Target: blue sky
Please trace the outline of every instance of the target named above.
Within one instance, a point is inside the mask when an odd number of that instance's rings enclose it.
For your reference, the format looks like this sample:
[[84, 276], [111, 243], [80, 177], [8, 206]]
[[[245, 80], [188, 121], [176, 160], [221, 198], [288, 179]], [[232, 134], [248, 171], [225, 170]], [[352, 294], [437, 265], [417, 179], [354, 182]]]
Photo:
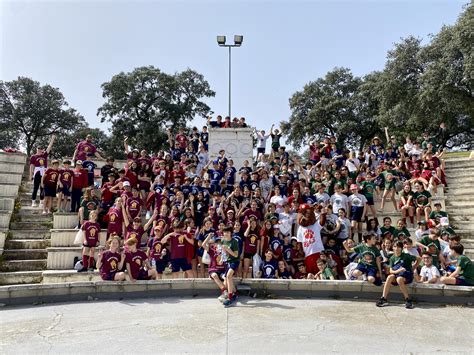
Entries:
[[[100, 121], [96, 114], [103, 101], [100, 85], [121, 71], [128, 72], [139, 66], [153, 65], [169, 73], [191, 68], [203, 74], [217, 94], [207, 102], [215, 113], [227, 114], [228, 96], [227, 51], [217, 46], [216, 35], [222, 34], [232, 38], [235, 33], [244, 35], [243, 47], [233, 50], [232, 115], [245, 116], [251, 124], [264, 129], [289, 117], [288, 98], [308, 82], [316, 79], [337, 66], [349, 67], [358, 76], [383, 68], [387, 51], [402, 37], [414, 35], [427, 40], [429, 34], [438, 32], [443, 24], [453, 24], [467, 0], [424, 1], [420, 0], [390, 1], [381, 0], [365, 1], [118, 1], [16, 1], [1, 0], [0, 4], [1, 48], [0, 79], [9, 81], [19, 76], [26, 76], [59, 88], [71, 106], [77, 109], [93, 127], [107, 129], [109, 125]], [[198, 119], [192, 123], [200, 125], [205, 121]]]

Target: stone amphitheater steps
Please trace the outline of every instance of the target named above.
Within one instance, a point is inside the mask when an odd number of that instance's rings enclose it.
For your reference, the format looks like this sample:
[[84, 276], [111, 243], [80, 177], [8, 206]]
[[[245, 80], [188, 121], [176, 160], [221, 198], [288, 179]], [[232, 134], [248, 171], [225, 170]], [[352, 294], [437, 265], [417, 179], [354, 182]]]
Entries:
[[[3, 260], [0, 264], [0, 283], [5, 285], [27, 283], [40, 283], [42, 280], [42, 272], [46, 269], [47, 263], [47, 249], [50, 245], [50, 230], [52, 226], [52, 215], [43, 215], [41, 209], [37, 207], [31, 207], [31, 193], [26, 191], [31, 191], [32, 187], [32, 183], [28, 181], [24, 181], [19, 190], [18, 197], [21, 204], [20, 210], [15, 214], [8, 233], [8, 237], [5, 243], [5, 249], [3, 253]], [[26, 166], [24, 168], [24, 177], [27, 175]]]

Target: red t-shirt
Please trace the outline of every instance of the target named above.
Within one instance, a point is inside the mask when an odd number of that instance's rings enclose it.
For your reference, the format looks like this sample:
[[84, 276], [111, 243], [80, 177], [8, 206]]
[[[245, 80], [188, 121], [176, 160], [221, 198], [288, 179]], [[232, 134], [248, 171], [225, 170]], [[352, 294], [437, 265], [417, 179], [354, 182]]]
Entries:
[[145, 264], [145, 262], [148, 258], [145, 252], [139, 249], [138, 248], [135, 252], [131, 252], [131, 251], [126, 252], [126, 263], [130, 265], [130, 270], [129, 270], [131, 274], [134, 279], [137, 279], [138, 276], [140, 271], [144, 268]]
[[130, 215], [132, 219], [138, 216], [139, 214], [142, 203], [142, 201], [139, 197], [135, 197], [131, 196], [133, 197], [128, 198], [126, 204]]
[[126, 229], [126, 235], [125, 240], [127, 240], [131, 238], [135, 238], [137, 241], [137, 246], [140, 246], [141, 242], [141, 239], [144, 233], [144, 230], [142, 226], [139, 226], [138, 229], [134, 229], [132, 225], [130, 223]]
[[107, 230], [109, 234], [114, 232], [118, 234], [120, 237], [122, 234], [122, 229], [123, 217], [121, 209], [119, 209], [114, 206], [112, 206], [107, 214], [108, 216], [108, 228]]
[[185, 235], [187, 235], [187, 233], [183, 232], [173, 235], [170, 239], [171, 255], [171, 259], [187, 258], [186, 257], [186, 243]]
[[97, 245], [99, 241], [100, 226], [98, 222], [85, 221], [82, 226], [82, 230], [84, 231], [85, 235], [86, 242], [88, 246], [92, 247]]
[[92, 155], [96, 153], [96, 147], [92, 144], [86, 141], [82, 141], [77, 145], [76, 149], [77, 151], [75, 156], [76, 160], [87, 160], [87, 155]]
[[176, 141], [177, 141], [179, 146], [181, 149], [185, 149], [187, 147], [188, 141], [187, 137], [183, 134], [177, 134], [176, 137]]
[[59, 177], [59, 170], [51, 168], [48, 168], [45, 172], [43, 181], [45, 186], [52, 187], [50, 188], [55, 188], [57, 184]]
[[47, 167], [47, 162], [48, 154], [49, 153], [45, 152], [41, 154], [36, 154], [31, 156], [30, 159], [30, 165], [34, 165], [34, 167]]
[[257, 230], [254, 231], [250, 231], [247, 237], [244, 238], [244, 253], [251, 254], [256, 254], [257, 252], [257, 244], [260, 238], [257, 233]]
[[61, 169], [60, 170], [59, 180], [63, 186], [68, 188], [70, 187], [72, 182], [72, 178], [74, 174], [72, 169], [63, 169], [65, 168]]
[[121, 259], [121, 257], [120, 253], [107, 250], [109, 251], [105, 251], [102, 257], [102, 263], [100, 269], [100, 273], [103, 275], [108, 275], [112, 272], [116, 272], [119, 271], [118, 268], [119, 263]]
[[103, 185], [101, 191], [101, 200], [106, 203], [110, 202], [112, 201], [114, 197], [114, 193], [110, 191], [110, 188], [116, 184], [114, 183], [108, 182], [104, 184]]
[[164, 256], [168, 253], [163, 251], [167, 249], [165, 247], [158, 238], [152, 238], [148, 244], [148, 246], [150, 249], [150, 258], [152, 258], [156, 260], [163, 260]]
[[76, 189], [81, 189], [87, 187], [88, 181], [88, 175], [87, 170], [81, 168], [81, 169], [78, 170], [74, 169], [73, 172], [73, 188]]

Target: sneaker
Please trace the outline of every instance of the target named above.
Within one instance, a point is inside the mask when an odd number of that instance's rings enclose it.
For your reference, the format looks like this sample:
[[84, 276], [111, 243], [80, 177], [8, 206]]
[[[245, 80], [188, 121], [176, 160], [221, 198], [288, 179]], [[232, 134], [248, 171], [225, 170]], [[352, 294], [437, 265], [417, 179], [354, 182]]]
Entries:
[[236, 301], [238, 299], [238, 295], [237, 292], [233, 293], [232, 300], [232, 301]]
[[145, 218], [146, 220], [147, 218], [147, 220], [151, 218], [151, 214], [150, 211], [147, 211]]
[[78, 270], [78, 272], [87, 272], [88, 270], [88, 269], [83, 267], [83, 268]]
[[37, 201], [32, 201], [31, 207], [37, 207], [38, 206], [36, 202]]
[[88, 271], [89, 272], [93, 272], [96, 270], [93, 268], [88, 268], [87, 272]]
[[43, 201], [40, 201], [39, 206], [41, 208], [45, 207], [44, 206]]
[[376, 306], [379, 307], [384, 307], [389, 305], [388, 300], [383, 297], [382, 297], [377, 301]]
[[234, 302], [233, 300], [228, 299], [223, 302], [224, 307], [228, 307], [232, 305]]
[[222, 303], [224, 303], [228, 298], [228, 292], [225, 290], [218, 298], [218, 300]]
[[410, 299], [406, 299], [405, 304], [405, 308], [409, 309], [413, 309], [414, 307], [411, 300]]

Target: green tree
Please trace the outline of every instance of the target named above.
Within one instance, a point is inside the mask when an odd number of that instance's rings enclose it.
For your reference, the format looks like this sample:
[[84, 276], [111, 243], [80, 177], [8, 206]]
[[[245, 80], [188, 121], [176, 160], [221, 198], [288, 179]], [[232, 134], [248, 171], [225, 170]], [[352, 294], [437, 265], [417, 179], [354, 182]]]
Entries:
[[[300, 148], [302, 143], [313, 137], [320, 139], [332, 135], [337, 137], [339, 143], [354, 146], [360, 145], [361, 135], [367, 127], [360, 125], [359, 119], [362, 114], [363, 108], [359, 107], [364, 100], [364, 96], [359, 96], [359, 88], [362, 83], [362, 78], [354, 77], [348, 68], [336, 68], [332, 71], [327, 73], [324, 78], [320, 78], [305, 85], [302, 91], [296, 92], [290, 99], [291, 116], [288, 122], [282, 122], [282, 129], [288, 136], [288, 140], [296, 148]], [[364, 117], [368, 122], [371, 117]]]
[[0, 126], [5, 132], [6, 137], [15, 137], [18, 146], [23, 145], [28, 155], [30, 155], [33, 149], [42, 138], [48, 137], [55, 132], [59, 137], [63, 132], [73, 130], [79, 123], [84, 122], [83, 117], [77, 113], [75, 109], [69, 107], [63, 95], [58, 89], [48, 85], [42, 85], [38, 82], [26, 77], [20, 77], [16, 80], [7, 82], [0, 81]]
[[133, 146], [142, 146], [154, 151], [161, 149], [167, 138], [166, 131], [169, 126], [174, 130], [185, 125], [196, 116], [206, 117], [211, 110], [201, 99], [216, 95], [202, 75], [190, 69], [171, 75], [164, 73], [159, 69], [152, 66], [135, 68], [131, 73], [121, 73], [116, 75], [108, 82], [102, 84], [103, 96], [106, 101], [97, 111], [103, 122], [108, 121], [112, 123], [112, 135], [115, 139], [122, 140], [125, 136], [129, 137], [129, 143]]

